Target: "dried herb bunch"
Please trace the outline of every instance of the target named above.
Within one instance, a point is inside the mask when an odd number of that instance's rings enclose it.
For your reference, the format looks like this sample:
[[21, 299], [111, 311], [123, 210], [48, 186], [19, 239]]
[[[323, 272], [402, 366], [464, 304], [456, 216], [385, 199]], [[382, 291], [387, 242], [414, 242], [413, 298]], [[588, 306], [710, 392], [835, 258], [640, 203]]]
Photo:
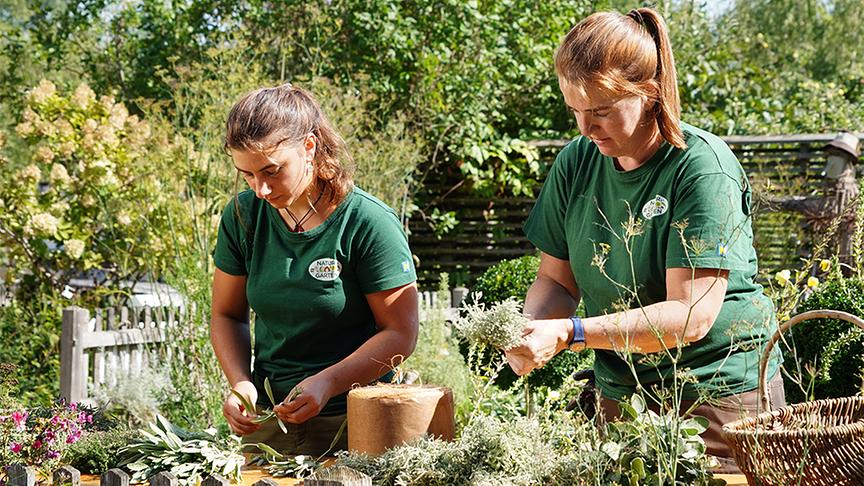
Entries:
[[488, 306], [480, 302], [480, 296], [476, 296], [472, 299], [478, 303], [466, 305], [458, 319], [453, 323], [458, 334], [469, 343], [473, 345], [483, 345], [505, 350], [513, 348], [521, 343], [523, 330], [529, 321], [528, 317], [522, 314], [522, 307], [520, 302], [514, 298], [509, 298], [496, 304]]

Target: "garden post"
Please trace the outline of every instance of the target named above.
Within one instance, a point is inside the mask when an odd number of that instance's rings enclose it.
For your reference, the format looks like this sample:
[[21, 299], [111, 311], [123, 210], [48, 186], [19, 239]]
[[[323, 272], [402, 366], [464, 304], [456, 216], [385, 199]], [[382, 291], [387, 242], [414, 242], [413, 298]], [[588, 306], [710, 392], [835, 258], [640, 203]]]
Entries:
[[52, 478], [52, 484], [55, 486], [68, 486], [66, 485], [76, 486], [80, 486], [80, 472], [75, 468], [68, 465], [54, 471]]
[[84, 350], [83, 334], [88, 331], [89, 311], [76, 306], [63, 309], [62, 327], [60, 347], [61, 352], [60, 391], [61, 396], [68, 403], [76, 403], [86, 398], [87, 394], [87, 376], [88, 360]]
[[178, 486], [178, 480], [176, 476], [168, 472], [164, 471], [151, 477], [149, 481], [149, 486]]
[[25, 466], [20, 464], [13, 464], [7, 467], [6, 471], [7, 477], [7, 486], [35, 486], [36, 482], [36, 475], [34, 467]]
[[107, 471], [101, 475], [100, 482], [100, 486], [129, 486], [130, 482], [130, 477], [126, 472], [118, 468], [114, 468]]
[[253, 483], [253, 485], [251, 486], [278, 486], [278, 482], [271, 478], [265, 478]]
[[230, 486], [230, 481], [220, 475], [216, 474], [210, 474], [201, 482], [201, 486]]
[[458, 308], [467, 296], [468, 294], [468, 289], [464, 287], [456, 287], [451, 290], [451, 308]]

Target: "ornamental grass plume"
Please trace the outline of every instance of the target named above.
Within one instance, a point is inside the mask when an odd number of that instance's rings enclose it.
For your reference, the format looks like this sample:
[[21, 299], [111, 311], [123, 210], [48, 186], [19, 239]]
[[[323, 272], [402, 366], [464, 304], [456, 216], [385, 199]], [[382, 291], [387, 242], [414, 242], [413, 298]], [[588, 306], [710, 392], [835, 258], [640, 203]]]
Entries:
[[528, 317], [522, 314], [522, 305], [514, 298], [510, 298], [488, 307], [479, 301], [482, 296], [476, 294], [474, 300], [477, 304], [468, 304], [463, 310], [459, 318], [453, 323], [458, 334], [472, 345], [486, 345], [503, 350], [507, 350], [519, 345], [522, 341], [523, 330], [529, 321]]

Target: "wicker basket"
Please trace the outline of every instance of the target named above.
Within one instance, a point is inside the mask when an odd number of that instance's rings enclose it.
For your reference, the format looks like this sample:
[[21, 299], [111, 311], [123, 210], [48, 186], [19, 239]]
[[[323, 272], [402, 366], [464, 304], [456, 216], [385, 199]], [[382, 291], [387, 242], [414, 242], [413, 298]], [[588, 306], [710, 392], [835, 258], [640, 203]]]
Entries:
[[[832, 485], [864, 485], [864, 396], [819, 400], [784, 407], [723, 425], [723, 434], [733, 453], [737, 463], [751, 485]], [[771, 350], [784, 332], [797, 323], [813, 318], [830, 318], [848, 321], [864, 329], [864, 320], [844, 312], [828, 310], [814, 310], [797, 315], [783, 324], [768, 342], [760, 361], [759, 389], [763, 410], [769, 410], [766, 369]]]

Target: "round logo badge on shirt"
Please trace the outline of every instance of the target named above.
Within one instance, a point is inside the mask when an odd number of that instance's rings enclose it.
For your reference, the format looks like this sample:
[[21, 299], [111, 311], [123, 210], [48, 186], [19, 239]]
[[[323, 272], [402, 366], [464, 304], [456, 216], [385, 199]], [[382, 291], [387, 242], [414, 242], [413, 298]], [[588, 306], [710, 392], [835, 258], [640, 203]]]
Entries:
[[342, 267], [341, 263], [338, 260], [330, 258], [323, 258], [315, 261], [309, 266], [309, 273], [314, 278], [321, 281], [334, 281], [339, 277]]
[[668, 209], [668, 203], [667, 199], [660, 195], [656, 195], [654, 199], [650, 200], [643, 206], [642, 211], [643, 217], [650, 220], [654, 217], [659, 216], [666, 213]]

